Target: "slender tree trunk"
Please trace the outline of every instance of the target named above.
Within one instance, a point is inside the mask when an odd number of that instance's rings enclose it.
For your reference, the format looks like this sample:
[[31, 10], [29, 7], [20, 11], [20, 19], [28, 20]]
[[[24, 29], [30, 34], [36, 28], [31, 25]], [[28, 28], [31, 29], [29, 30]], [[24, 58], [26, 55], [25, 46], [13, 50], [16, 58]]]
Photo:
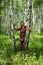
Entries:
[[1, 15], [0, 17], [0, 34], [1, 32]]
[[14, 32], [13, 21], [13, 6], [12, 8], [13, 5], [12, 0], [10, 0], [10, 37], [12, 40], [12, 42], [14, 50], [15, 52], [15, 43]]
[[[41, 33], [43, 33], [43, 8], [41, 8]], [[41, 5], [41, 7], [42, 7], [42, 6]]]
[[26, 46], [28, 48], [29, 39], [30, 35], [30, 32], [28, 30], [29, 27], [31, 27], [31, 20], [32, 8], [32, 0], [27, 0], [26, 11], [26, 15], [24, 16], [26, 16], [25, 20], [26, 18], [25, 22], [27, 27], [25, 40]]
[[2, 15], [1, 8], [2, 0], [0, 3], [0, 34], [1, 32], [1, 24], [2, 18], [1, 13]]

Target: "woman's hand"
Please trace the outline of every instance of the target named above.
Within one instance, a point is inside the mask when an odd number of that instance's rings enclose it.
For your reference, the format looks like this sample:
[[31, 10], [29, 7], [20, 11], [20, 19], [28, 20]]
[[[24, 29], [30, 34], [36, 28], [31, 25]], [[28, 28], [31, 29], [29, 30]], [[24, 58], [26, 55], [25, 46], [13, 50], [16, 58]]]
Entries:
[[27, 30], [31, 32], [32, 31], [30, 27], [29, 29]]

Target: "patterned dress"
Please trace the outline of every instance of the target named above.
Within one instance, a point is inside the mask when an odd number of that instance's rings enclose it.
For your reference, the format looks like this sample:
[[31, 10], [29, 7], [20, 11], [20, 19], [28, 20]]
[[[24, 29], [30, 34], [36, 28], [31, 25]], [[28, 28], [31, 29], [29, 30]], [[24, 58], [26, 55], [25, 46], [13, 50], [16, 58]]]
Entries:
[[26, 29], [25, 25], [23, 28], [21, 25], [21, 28], [16, 29], [20, 31], [20, 42], [24, 42], [25, 38]]

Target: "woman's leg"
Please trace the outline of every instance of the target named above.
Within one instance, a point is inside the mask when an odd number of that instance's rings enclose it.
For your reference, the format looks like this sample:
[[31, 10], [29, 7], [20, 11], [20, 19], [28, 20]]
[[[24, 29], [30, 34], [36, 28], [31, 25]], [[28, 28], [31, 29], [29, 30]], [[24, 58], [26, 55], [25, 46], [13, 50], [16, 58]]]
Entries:
[[20, 41], [20, 50], [23, 51], [23, 41]]

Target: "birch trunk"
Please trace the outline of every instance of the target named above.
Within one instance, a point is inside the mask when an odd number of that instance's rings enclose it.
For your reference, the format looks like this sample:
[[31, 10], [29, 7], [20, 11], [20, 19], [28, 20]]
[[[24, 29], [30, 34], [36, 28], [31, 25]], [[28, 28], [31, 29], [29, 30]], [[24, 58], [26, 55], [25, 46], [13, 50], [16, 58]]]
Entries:
[[25, 19], [25, 25], [27, 28], [26, 32], [25, 41], [26, 44], [25, 44], [28, 49], [29, 38], [30, 36], [30, 32], [28, 30], [29, 27], [31, 27], [31, 20], [32, 8], [32, 0], [27, 0], [26, 10], [25, 15], [26, 16]]
[[12, 0], [10, 0], [10, 37], [12, 40], [12, 42], [14, 50], [15, 52], [15, 43], [14, 32], [13, 21], [13, 6], [12, 8], [13, 4]]

